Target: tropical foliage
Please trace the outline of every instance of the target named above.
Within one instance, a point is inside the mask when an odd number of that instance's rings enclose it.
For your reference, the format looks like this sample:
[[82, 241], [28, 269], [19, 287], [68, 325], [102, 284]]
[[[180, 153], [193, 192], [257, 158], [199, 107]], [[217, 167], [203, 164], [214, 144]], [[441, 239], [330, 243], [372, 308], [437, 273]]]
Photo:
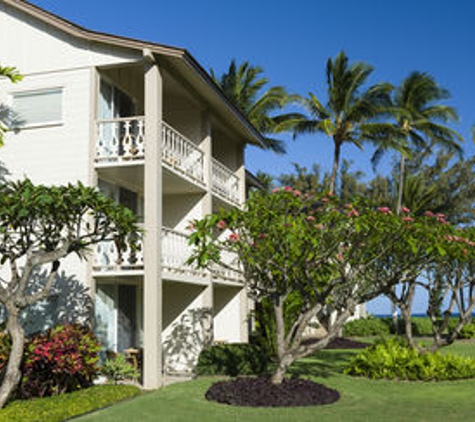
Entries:
[[386, 148], [390, 146], [396, 148], [401, 147], [389, 137], [390, 126], [377, 120], [387, 112], [390, 102], [390, 93], [393, 87], [385, 82], [365, 88], [373, 69], [371, 65], [361, 62], [350, 63], [346, 54], [342, 51], [333, 59], [328, 59], [326, 68], [327, 86], [327, 101], [326, 106], [314, 93], [310, 92], [308, 98], [300, 100], [310, 116], [300, 120], [294, 129], [295, 135], [321, 133], [329, 137], [333, 143], [333, 161], [328, 190], [332, 195], [335, 191], [336, 181], [340, 162], [341, 150], [344, 144], [352, 144], [361, 149], [364, 142], [368, 141], [377, 144], [383, 142]]
[[238, 65], [234, 59], [230, 63], [228, 70], [218, 77], [212, 69], [211, 74], [213, 79], [222, 89], [229, 98], [243, 113], [260, 133], [264, 134], [265, 146], [277, 153], [285, 153], [285, 146], [283, 141], [271, 135], [291, 130], [300, 115], [293, 113], [285, 113], [279, 112], [294, 99], [282, 86], [275, 86], [267, 88], [269, 81], [263, 74], [263, 68], [252, 65], [247, 61]]
[[394, 338], [383, 340], [368, 348], [353, 357], [345, 371], [346, 375], [363, 376], [373, 379], [389, 379], [419, 381], [430, 381], [455, 380], [475, 377], [475, 358], [466, 358], [452, 354], [428, 353], [421, 353], [417, 350], [409, 347], [401, 339]]
[[[441, 103], [450, 97], [449, 92], [438, 85], [433, 77], [429, 74], [415, 71], [410, 74], [394, 92], [391, 111], [396, 120], [391, 134], [396, 146], [399, 142], [401, 151], [408, 151], [413, 150], [428, 153], [434, 147], [439, 146], [449, 152], [455, 152], [462, 153], [460, 144], [463, 140], [460, 134], [446, 124], [458, 121], [458, 114], [453, 107]], [[396, 209], [399, 211], [403, 205], [405, 166], [405, 154], [401, 153], [400, 163], [397, 202]], [[373, 159], [377, 161], [382, 152], [387, 148], [389, 144], [382, 144], [376, 151]]]

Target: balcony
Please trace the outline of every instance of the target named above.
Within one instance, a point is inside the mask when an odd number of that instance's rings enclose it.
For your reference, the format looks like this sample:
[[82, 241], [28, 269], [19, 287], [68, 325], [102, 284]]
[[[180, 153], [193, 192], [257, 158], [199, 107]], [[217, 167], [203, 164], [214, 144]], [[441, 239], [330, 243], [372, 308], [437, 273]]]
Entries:
[[[187, 278], [200, 279], [205, 280], [210, 273], [207, 270], [199, 269], [186, 263], [191, 253], [191, 248], [188, 244], [188, 235], [184, 233], [168, 228], [163, 227], [162, 230], [162, 266], [163, 276], [166, 278], [187, 280]], [[95, 246], [93, 260], [93, 271], [95, 276], [119, 275], [134, 274], [142, 274], [144, 265], [142, 241], [139, 240], [137, 250], [133, 251], [128, 247], [120, 253], [113, 241], [109, 241], [100, 243]], [[211, 275], [214, 280], [223, 280], [237, 282], [243, 281], [241, 272], [239, 270], [237, 255], [228, 251], [223, 251], [223, 257], [224, 261], [229, 266], [226, 268], [211, 267]]]
[[145, 135], [145, 118], [139, 117], [109, 119], [97, 121], [96, 158], [95, 160], [97, 164], [106, 164], [129, 163], [136, 161], [143, 161], [144, 157]]
[[203, 186], [205, 185], [204, 176], [204, 153], [196, 145], [166, 123], [162, 123], [162, 164], [172, 170], [186, 177]]
[[[95, 161], [97, 167], [105, 167], [138, 164], [143, 164], [146, 144], [145, 123], [145, 117], [136, 117], [101, 120], [97, 122], [96, 156]], [[205, 157], [203, 151], [195, 144], [165, 122], [161, 126], [162, 150], [162, 165], [170, 171], [191, 182], [202, 187], [206, 187], [205, 168]], [[240, 182], [238, 177], [227, 167], [215, 159], [211, 157], [211, 186], [212, 192], [221, 198], [235, 205], [240, 205]]]
[[212, 191], [217, 195], [231, 202], [236, 205], [240, 205], [240, 200], [239, 195], [240, 191], [239, 186], [239, 178], [230, 170], [216, 159], [212, 158]]

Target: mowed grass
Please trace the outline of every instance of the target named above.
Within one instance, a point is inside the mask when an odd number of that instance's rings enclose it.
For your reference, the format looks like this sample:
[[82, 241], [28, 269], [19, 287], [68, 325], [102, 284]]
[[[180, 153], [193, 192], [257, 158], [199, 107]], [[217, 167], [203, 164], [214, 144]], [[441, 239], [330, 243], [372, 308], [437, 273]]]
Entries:
[[[204, 397], [206, 390], [219, 378], [203, 378], [188, 382], [175, 384], [132, 400], [78, 419], [82, 422], [91, 421], [194, 421], [296, 421], [432, 421], [474, 421], [475, 401], [475, 380], [436, 383], [381, 381], [374, 381], [346, 376], [341, 373], [342, 368], [355, 351], [336, 350], [320, 352], [317, 356], [301, 360], [292, 367], [291, 373], [322, 383], [339, 391], [342, 398], [335, 404], [322, 406], [291, 408], [246, 408], [229, 406], [208, 402]], [[450, 347], [451, 351], [475, 358], [475, 342], [461, 342]]]

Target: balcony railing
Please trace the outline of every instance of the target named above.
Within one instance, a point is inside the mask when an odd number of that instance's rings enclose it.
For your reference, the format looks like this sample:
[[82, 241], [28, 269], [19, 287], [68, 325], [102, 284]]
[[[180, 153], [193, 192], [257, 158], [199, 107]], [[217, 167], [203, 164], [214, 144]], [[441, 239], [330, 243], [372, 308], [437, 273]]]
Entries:
[[168, 228], [162, 228], [162, 263], [163, 271], [171, 273], [197, 276], [202, 277], [206, 276], [207, 272], [186, 263], [191, 254], [192, 250], [188, 243], [188, 236], [184, 233]]
[[167, 166], [178, 172], [179, 172], [192, 179], [200, 184], [204, 185], [204, 156], [203, 151], [199, 149], [196, 145], [166, 123], [162, 123], [162, 162]]
[[220, 265], [216, 264], [211, 266], [211, 271], [213, 279], [218, 280], [222, 279], [237, 282], [235, 281], [243, 282], [244, 280], [242, 271], [242, 267], [239, 260], [238, 254], [235, 252], [221, 248], [220, 259], [224, 265]]
[[[145, 118], [141, 116], [137, 117], [120, 118], [97, 121], [96, 163], [103, 165], [121, 163], [130, 163], [143, 160], [146, 145]], [[204, 166], [204, 153], [199, 147], [164, 121], [161, 128], [162, 148], [162, 162], [164, 166], [200, 185], [205, 187]], [[230, 169], [212, 157], [211, 161], [212, 173], [212, 192], [237, 205], [241, 204], [239, 179]]]
[[142, 270], [144, 265], [143, 256], [143, 244], [142, 239], [139, 239], [137, 243], [137, 249], [133, 251], [127, 243], [125, 250], [119, 251], [114, 241], [106, 241], [96, 244], [94, 252], [93, 270], [99, 272], [123, 271]]
[[145, 124], [144, 117], [131, 117], [129, 118], [120, 118], [98, 121], [97, 128], [96, 155], [96, 162], [100, 163], [117, 162], [128, 162], [136, 160], [140, 160], [144, 158], [145, 133]]
[[236, 204], [240, 205], [239, 188], [239, 178], [229, 169], [217, 160], [212, 157], [212, 188], [213, 192]]
[[[206, 270], [199, 269], [186, 263], [191, 253], [191, 248], [188, 243], [188, 238], [187, 234], [168, 228], [162, 227], [162, 262], [163, 272], [180, 276], [190, 276], [204, 278], [209, 274]], [[97, 244], [94, 251], [94, 255], [93, 268], [94, 272], [104, 274], [121, 272], [126, 273], [132, 271], [143, 270], [144, 265], [143, 254], [143, 246], [142, 239], [139, 238], [137, 250], [132, 250], [129, 246], [119, 254], [117, 247], [113, 241], [107, 241]], [[229, 268], [214, 266], [210, 269], [214, 279], [222, 279], [234, 281], [242, 281], [242, 275], [239, 269], [239, 262], [235, 253], [228, 251], [223, 251], [222, 256], [224, 262], [228, 264]]]

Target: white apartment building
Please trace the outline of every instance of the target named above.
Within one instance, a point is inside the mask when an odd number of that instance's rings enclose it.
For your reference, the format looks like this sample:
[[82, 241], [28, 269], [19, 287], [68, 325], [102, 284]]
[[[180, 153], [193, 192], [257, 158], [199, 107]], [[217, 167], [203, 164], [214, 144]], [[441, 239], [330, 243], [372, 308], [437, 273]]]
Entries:
[[79, 181], [99, 189], [134, 211], [139, 217], [145, 231], [137, 254], [126, 250], [120, 257], [112, 243], [97, 245], [87, 262], [71, 258], [65, 263], [66, 274], [86, 285], [94, 303], [95, 329], [105, 348], [118, 352], [131, 348], [143, 349], [143, 383], [146, 388], [155, 388], [162, 384], [163, 374], [190, 371], [203, 344], [211, 340], [231, 342], [246, 341], [249, 305], [242, 280], [237, 272], [196, 270], [185, 263], [189, 253], [186, 228], [190, 221], [222, 208], [242, 206], [245, 195], [244, 147], [246, 143], [261, 144], [262, 138], [212, 81], [206, 72], [186, 50], [87, 30], [22, 0], [0, 0], [0, 64], [17, 67], [25, 77], [18, 85], [0, 79], [0, 102], [11, 108], [15, 130], [7, 134], [4, 145], [0, 150], [0, 161], [11, 178], [30, 177], [35, 183], [60, 184]]

